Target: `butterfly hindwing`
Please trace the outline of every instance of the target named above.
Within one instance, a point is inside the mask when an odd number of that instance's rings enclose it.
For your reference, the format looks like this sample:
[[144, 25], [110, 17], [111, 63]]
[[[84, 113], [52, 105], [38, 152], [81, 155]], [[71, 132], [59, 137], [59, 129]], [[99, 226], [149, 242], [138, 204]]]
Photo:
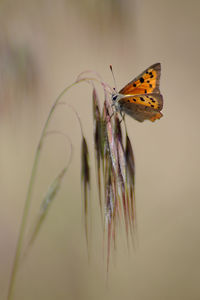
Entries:
[[141, 122], [147, 119], [154, 121], [161, 118], [163, 116], [160, 112], [163, 106], [163, 99], [161, 94], [151, 93], [149, 94], [145, 94], [137, 95], [121, 98], [118, 102], [121, 111], [128, 114], [129, 115], [135, 119]]
[[133, 80], [126, 85], [126, 86], [119, 91], [119, 94], [126, 94], [124, 95], [133, 94], [139, 94], [156, 93], [160, 93], [159, 86], [160, 79], [161, 67], [160, 63], [156, 63], [148, 68]]
[[137, 105], [146, 106], [151, 108], [154, 110], [158, 111], [162, 110], [163, 104], [163, 98], [161, 94], [151, 93], [147, 94], [143, 94], [130, 96], [125, 96], [121, 99], [119, 101], [120, 107], [122, 107], [122, 110], [125, 104]]

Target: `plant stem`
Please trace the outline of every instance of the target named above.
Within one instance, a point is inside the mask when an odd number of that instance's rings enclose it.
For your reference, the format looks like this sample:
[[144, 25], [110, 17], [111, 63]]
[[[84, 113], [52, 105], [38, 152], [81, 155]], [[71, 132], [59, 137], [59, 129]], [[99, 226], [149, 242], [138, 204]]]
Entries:
[[12, 270], [10, 280], [8, 291], [8, 295], [7, 299], [9, 300], [13, 299], [15, 283], [16, 281], [16, 277], [20, 261], [20, 259], [26, 228], [30, 208], [31, 204], [33, 187], [34, 185], [37, 171], [40, 155], [44, 137], [46, 133], [48, 126], [56, 107], [63, 95], [72, 87], [81, 82], [83, 82], [89, 80], [97, 80], [94, 78], [86, 78], [76, 81], [64, 89], [57, 98], [54, 103], [51, 109], [44, 126], [41, 135], [36, 151], [36, 152], [33, 165], [29, 183], [26, 199], [23, 212], [19, 233], [15, 254], [14, 261], [12, 266]]

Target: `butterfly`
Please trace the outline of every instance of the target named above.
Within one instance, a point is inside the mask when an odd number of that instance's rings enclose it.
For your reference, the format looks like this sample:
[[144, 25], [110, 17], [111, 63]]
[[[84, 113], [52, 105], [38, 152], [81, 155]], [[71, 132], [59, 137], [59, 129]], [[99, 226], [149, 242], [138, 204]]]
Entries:
[[159, 119], [164, 115], [160, 112], [163, 107], [163, 98], [160, 92], [159, 87], [161, 71], [161, 67], [160, 63], [156, 63], [151, 66], [141, 73], [141, 74], [131, 81], [123, 88], [118, 93], [116, 92], [112, 94], [113, 107], [115, 106], [116, 111], [127, 114], [132, 117], [137, 121], [142, 122], [145, 120], [149, 120], [153, 122], [157, 119]]

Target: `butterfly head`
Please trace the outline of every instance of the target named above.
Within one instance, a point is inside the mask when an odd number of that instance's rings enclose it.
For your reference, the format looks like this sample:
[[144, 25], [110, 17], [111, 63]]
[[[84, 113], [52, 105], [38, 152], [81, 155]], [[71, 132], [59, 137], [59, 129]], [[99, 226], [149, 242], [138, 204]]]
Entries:
[[117, 99], [117, 97], [118, 95], [114, 93], [112, 95], [112, 100], [114, 103]]
[[111, 97], [112, 97], [112, 99], [113, 103], [116, 103], [123, 97], [125, 96], [118, 93], [114, 92], [116, 93], [113, 93]]
[[119, 111], [117, 112], [121, 111], [120, 104], [119, 105], [119, 100], [125, 96], [118, 93], [114, 92], [116, 93], [113, 93], [111, 97], [112, 99], [112, 106], [114, 106], [116, 111]]

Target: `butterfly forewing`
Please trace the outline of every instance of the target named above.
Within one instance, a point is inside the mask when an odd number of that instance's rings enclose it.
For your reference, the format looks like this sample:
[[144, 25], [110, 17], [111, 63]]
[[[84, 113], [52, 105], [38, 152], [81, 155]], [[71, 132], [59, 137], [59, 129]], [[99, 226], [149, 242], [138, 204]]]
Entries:
[[133, 94], [137, 94], [156, 93], [160, 93], [159, 86], [160, 79], [161, 67], [160, 63], [156, 63], [148, 68], [133, 80], [130, 82], [123, 88], [119, 91], [119, 94], [126, 94], [124, 95]]

